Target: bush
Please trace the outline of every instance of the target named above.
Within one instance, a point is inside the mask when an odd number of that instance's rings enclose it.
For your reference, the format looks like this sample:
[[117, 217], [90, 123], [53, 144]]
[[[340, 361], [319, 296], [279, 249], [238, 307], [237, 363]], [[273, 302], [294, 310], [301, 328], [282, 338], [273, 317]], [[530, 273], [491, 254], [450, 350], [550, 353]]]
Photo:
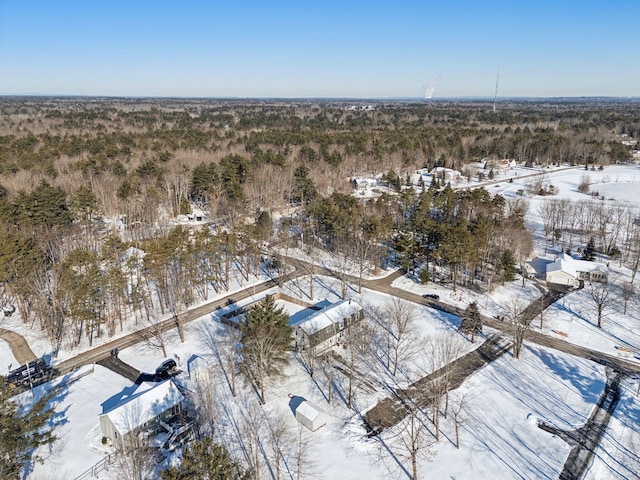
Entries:
[[589, 191], [590, 186], [591, 182], [589, 175], [583, 174], [581, 178], [580, 182], [578, 186], [578, 192], [585, 194], [587, 194]]

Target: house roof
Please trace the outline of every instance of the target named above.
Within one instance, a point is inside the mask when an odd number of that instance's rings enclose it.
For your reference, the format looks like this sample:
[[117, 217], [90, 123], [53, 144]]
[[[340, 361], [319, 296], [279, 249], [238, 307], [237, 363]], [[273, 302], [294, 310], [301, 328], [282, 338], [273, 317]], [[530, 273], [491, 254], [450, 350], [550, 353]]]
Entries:
[[555, 272], [562, 272], [567, 274], [573, 277], [577, 277], [577, 272], [572, 264], [561, 257], [558, 257], [555, 261], [547, 265], [546, 270], [547, 274]]
[[120, 434], [125, 434], [129, 432], [160, 415], [162, 413], [183, 401], [184, 397], [171, 380], [169, 379], [130, 397], [123, 403], [104, 413], [112, 422]]
[[575, 259], [569, 255], [561, 253], [555, 261], [547, 265], [546, 272], [549, 273], [559, 271], [566, 273], [574, 277], [578, 277], [578, 272], [588, 272], [590, 273], [595, 272], [608, 273], [608, 268], [603, 264], [595, 262]]
[[561, 258], [573, 267], [576, 271], [585, 272], [593, 272], [597, 271], [605, 273], [608, 272], [608, 268], [601, 263], [591, 261], [576, 259], [569, 255], [562, 253], [559, 258]]
[[352, 300], [343, 300], [316, 312], [304, 319], [294, 325], [300, 327], [305, 333], [309, 335], [318, 331], [334, 323], [340, 322], [345, 319], [358, 312], [362, 309], [359, 304]]

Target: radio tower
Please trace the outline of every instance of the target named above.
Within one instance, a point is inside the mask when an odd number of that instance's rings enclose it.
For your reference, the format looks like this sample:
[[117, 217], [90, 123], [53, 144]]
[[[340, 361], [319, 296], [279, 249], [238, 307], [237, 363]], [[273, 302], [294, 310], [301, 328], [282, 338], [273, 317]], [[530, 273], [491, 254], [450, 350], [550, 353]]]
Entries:
[[498, 69], [496, 77], [496, 82], [494, 98], [493, 103], [493, 113], [496, 113], [496, 103], [498, 91], [499, 79], [499, 69]]

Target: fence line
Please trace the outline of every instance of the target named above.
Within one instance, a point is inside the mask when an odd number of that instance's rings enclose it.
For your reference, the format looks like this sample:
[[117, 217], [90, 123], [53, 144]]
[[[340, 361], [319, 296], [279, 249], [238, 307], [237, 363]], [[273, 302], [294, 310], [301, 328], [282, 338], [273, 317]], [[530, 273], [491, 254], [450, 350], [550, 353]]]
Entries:
[[108, 470], [109, 465], [111, 465], [115, 460], [115, 454], [109, 454], [90, 468], [74, 479], [75, 480], [83, 480], [91, 478], [98, 478], [99, 473], [105, 470]]

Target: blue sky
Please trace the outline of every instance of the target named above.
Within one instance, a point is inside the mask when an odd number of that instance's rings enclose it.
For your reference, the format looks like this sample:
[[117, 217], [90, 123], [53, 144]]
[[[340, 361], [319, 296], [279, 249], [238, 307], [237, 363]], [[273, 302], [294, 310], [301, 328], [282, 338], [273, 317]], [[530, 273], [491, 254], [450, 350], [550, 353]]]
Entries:
[[359, 98], [420, 97], [438, 75], [442, 76], [433, 98], [459, 96], [494, 96], [497, 69], [500, 73], [499, 96], [640, 96], [640, 12], [638, 0], [482, 1], [452, 0], [430, 1], [309, 1], [229, 0], [225, 1], [101, 0], [0, 0], [0, 94], [26, 93], [96, 95], [250, 97], [352, 97]]

